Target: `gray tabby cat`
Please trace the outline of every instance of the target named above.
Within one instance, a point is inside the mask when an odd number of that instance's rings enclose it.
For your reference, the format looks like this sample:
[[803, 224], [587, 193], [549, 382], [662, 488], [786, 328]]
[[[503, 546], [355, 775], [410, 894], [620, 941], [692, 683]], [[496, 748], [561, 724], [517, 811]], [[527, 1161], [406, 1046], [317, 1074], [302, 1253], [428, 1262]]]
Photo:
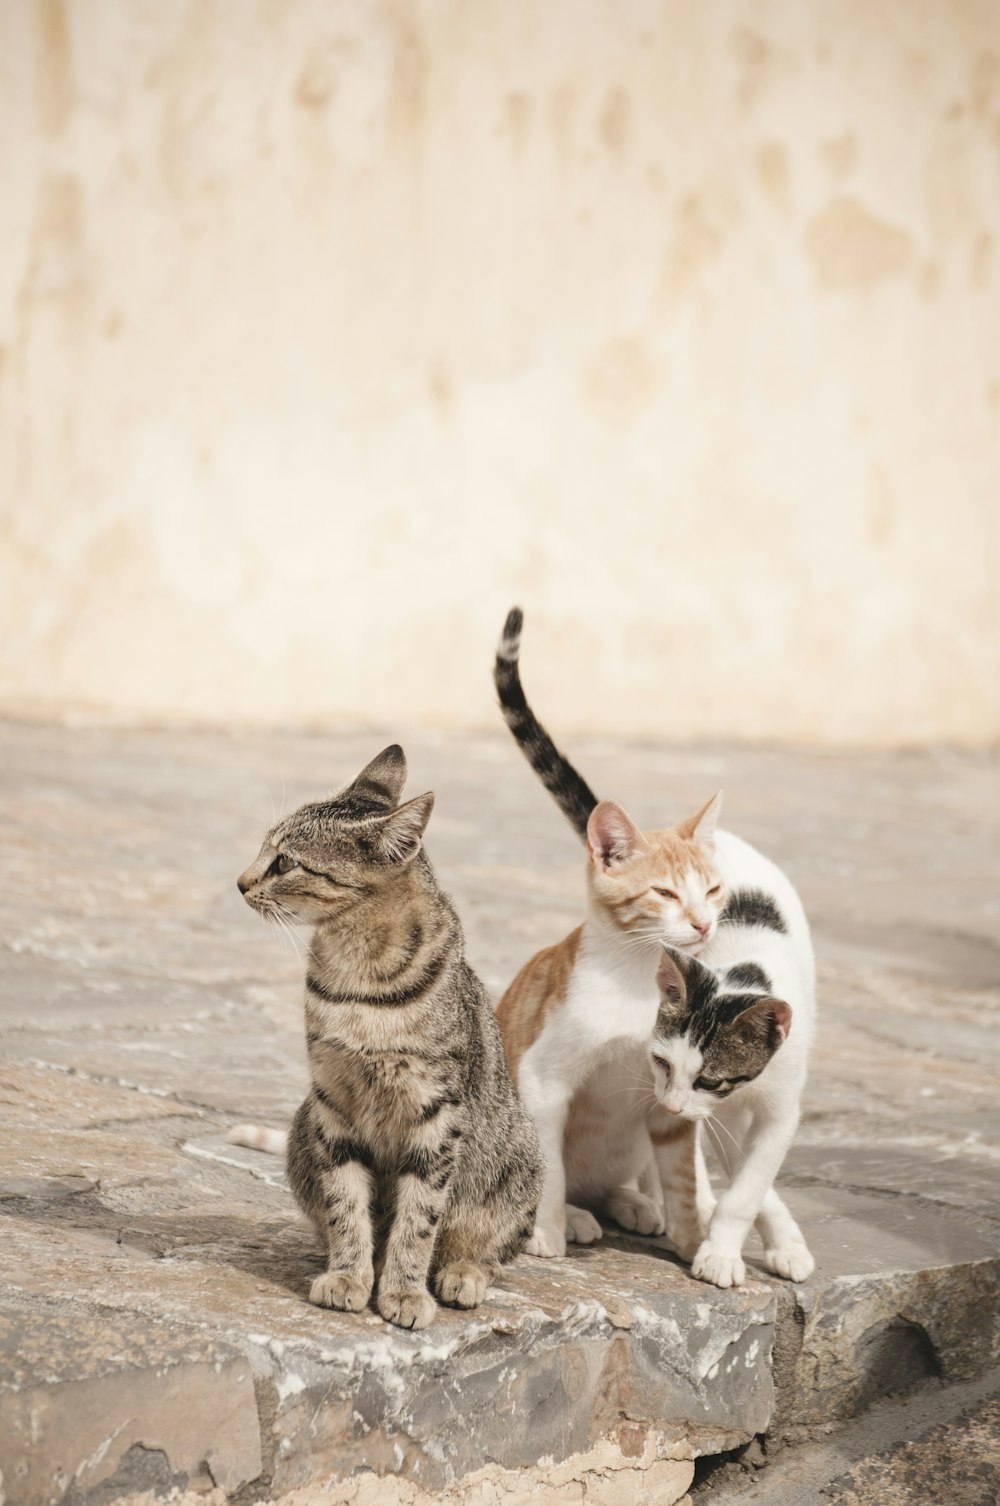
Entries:
[[406, 773], [403, 751], [395, 745], [384, 750], [345, 790], [330, 799], [305, 805], [269, 831], [257, 859], [237, 881], [248, 903], [261, 914], [312, 925], [304, 1012], [312, 1089], [294, 1117], [288, 1140], [288, 1173], [293, 1192], [328, 1249], [328, 1268], [313, 1281], [309, 1299], [318, 1305], [356, 1311], [368, 1305], [378, 1271], [377, 1308], [384, 1319], [409, 1329], [428, 1326], [436, 1312], [428, 1281], [440, 1301], [468, 1309], [480, 1304], [495, 1267], [520, 1253], [532, 1231], [541, 1182], [541, 1158], [534, 1126], [514, 1094], [489, 997], [464, 958], [462, 926], [450, 901], [438, 886], [420, 843], [435, 800], [431, 793], [398, 805]]

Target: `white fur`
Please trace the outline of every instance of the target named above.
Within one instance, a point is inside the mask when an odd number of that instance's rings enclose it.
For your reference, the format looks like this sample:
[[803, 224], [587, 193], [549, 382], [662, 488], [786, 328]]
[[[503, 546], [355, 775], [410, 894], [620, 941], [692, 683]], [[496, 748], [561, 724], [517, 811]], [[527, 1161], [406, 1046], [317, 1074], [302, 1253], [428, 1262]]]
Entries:
[[[659, 1003], [654, 977], [660, 951], [658, 941], [621, 933], [595, 905], [585, 925], [565, 1002], [548, 1012], [542, 1031], [520, 1060], [518, 1089], [539, 1130], [546, 1170], [534, 1235], [527, 1253], [564, 1255], [567, 1238], [580, 1243], [580, 1227], [599, 1237], [596, 1220], [580, 1220], [576, 1202], [615, 1216], [611, 1203], [617, 1198], [620, 1211], [625, 1205], [620, 1193], [638, 1194], [640, 1178], [647, 1177], [653, 1154], [646, 1121], [653, 1101], [647, 1050]], [[571, 1097], [582, 1089], [601, 1098], [605, 1116], [599, 1135], [575, 1140], [564, 1166], [563, 1138]], [[654, 1199], [644, 1195], [652, 1207], [636, 1211], [637, 1221], [663, 1224]]]

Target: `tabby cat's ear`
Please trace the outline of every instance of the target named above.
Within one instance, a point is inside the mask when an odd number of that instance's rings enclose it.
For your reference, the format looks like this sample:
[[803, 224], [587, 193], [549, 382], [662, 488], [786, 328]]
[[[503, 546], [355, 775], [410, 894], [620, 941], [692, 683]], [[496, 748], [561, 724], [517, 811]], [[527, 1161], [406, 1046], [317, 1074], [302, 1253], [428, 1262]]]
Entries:
[[352, 791], [392, 806], [397, 805], [406, 779], [407, 767], [404, 753], [400, 745], [394, 744], [384, 749], [358, 774], [349, 787]]
[[688, 982], [692, 961], [679, 951], [664, 944], [656, 976], [656, 981], [661, 993], [661, 1003], [672, 1010], [681, 1012], [685, 1007], [687, 1002]]
[[785, 1001], [771, 997], [765, 997], [757, 1000], [733, 1021], [732, 1032], [749, 1045], [766, 1048], [773, 1054], [789, 1035], [792, 1019], [792, 1010]]
[[698, 841], [700, 845], [709, 850], [713, 850], [717, 822], [721, 812], [723, 793], [720, 789], [700, 810], [690, 817], [678, 824], [676, 831], [681, 837]]
[[610, 801], [601, 801], [591, 813], [587, 825], [587, 838], [588, 852], [599, 867], [607, 869], [628, 860], [642, 846], [642, 834], [620, 806]]
[[420, 848], [422, 836], [430, 817], [434, 804], [434, 793], [427, 793], [409, 801], [378, 821], [377, 834], [374, 845], [377, 855], [384, 861], [402, 865], [410, 862], [417, 854]]

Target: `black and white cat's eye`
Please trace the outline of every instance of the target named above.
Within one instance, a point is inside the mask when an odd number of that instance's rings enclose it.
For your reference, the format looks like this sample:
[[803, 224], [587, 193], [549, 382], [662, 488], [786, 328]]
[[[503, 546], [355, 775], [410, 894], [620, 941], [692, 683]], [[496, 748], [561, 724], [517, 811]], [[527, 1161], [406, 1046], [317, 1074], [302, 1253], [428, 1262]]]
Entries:
[[280, 853], [271, 866], [271, 872], [281, 875], [287, 873], [296, 867], [300, 866], [297, 860], [286, 854]]
[[694, 1087], [704, 1091], [714, 1093], [728, 1090], [733, 1085], [731, 1081], [725, 1079], [714, 1081], [707, 1080], [703, 1077], [699, 1077], [695, 1080]]
[[671, 1065], [666, 1059], [654, 1053], [652, 1053], [652, 1060], [665, 1074], [669, 1078], [671, 1074]]

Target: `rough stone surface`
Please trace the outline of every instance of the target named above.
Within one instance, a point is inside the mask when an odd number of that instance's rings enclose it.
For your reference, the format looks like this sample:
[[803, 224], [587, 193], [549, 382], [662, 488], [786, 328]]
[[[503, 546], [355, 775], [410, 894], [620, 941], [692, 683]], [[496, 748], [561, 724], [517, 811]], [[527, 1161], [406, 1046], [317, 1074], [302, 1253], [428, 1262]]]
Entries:
[[700, 1461], [691, 1495], [697, 1506], [995, 1506], [1000, 1496], [1000, 1371], [995, 1370], [975, 1383], [935, 1384], [909, 1396], [884, 1401], [827, 1436], [796, 1448], [776, 1449], [771, 1439], [763, 1449], [756, 1443], [726, 1458]]
[[75, 1305], [67, 1292], [62, 1300], [0, 1307], [0, 1465], [6, 1502], [13, 1506], [42, 1506], [61, 1499], [105, 1497], [146, 1482], [166, 1488], [201, 1482], [234, 1493], [261, 1475], [261, 1443], [251, 1366], [237, 1349], [178, 1324]]
[[[488, 1468], [498, 1472], [484, 1503], [558, 1485], [565, 1499], [635, 1500], [660, 1471], [664, 1506], [686, 1488], [690, 1456], [730, 1449], [768, 1428], [803, 1437], [892, 1394], [980, 1374], [998, 1356], [998, 1051], [997, 847], [988, 823], [993, 763], [973, 758], [818, 758], [604, 745], [581, 750], [581, 763], [599, 790], [623, 799], [642, 822], [667, 820], [725, 781], [731, 824], [790, 866], [814, 919], [821, 970], [821, 1025], [800, 1135], [788, 1162], [784, 1188], [817, 1253], [817, 1274], [797, 1290], [754, 1273], [745, 1290], [725, 1294], [698, 1284], [656, 1242], [620, 1237], [552, 1264], [521, 1258], [474, 1315], [446, 1312], [422, 1335], [399, 1334], [373, 1315], [320, 1313], [303, 1300], [319, 1255], [291, 1207], [278, 1160], [227, 1145], [225, 1127], [240, 1119], [283, 1124], [304, 1085], [299, 955], [246, 911], [233, 884], [274, 811], [345, 780], [393, 733], [332, 739], [123, 733], [0, 726], [0, 939], [0, 1265], [9, 1365], [0, 1378], [0, 1462], [7, 1499], [39, 1501], [97, 1502], [146, 1489], [282, 1496], [340, 1479], [334, 1499], [361, 1503], [390, 1474], [401, 1506]], [[407, 738], [412, 787], [438, 792], [429, 850], [465, 917], [471, 956], [496, 994], [530, 952], [578, 922], [581, 858], [573, 837], [501, 737], [457, 740]]]
[[901, 1443], [860, 1463], [828, 1488], [830, 1506], [867, 1506], [876, 1501], [879, 1506], [923, 1506], [932, 1501], [954, 1506], [996, 1506], [1000, 1496], [1000, 1398], [993, 1398], [964, 1418], [935, 1429], [919, 1440]]

